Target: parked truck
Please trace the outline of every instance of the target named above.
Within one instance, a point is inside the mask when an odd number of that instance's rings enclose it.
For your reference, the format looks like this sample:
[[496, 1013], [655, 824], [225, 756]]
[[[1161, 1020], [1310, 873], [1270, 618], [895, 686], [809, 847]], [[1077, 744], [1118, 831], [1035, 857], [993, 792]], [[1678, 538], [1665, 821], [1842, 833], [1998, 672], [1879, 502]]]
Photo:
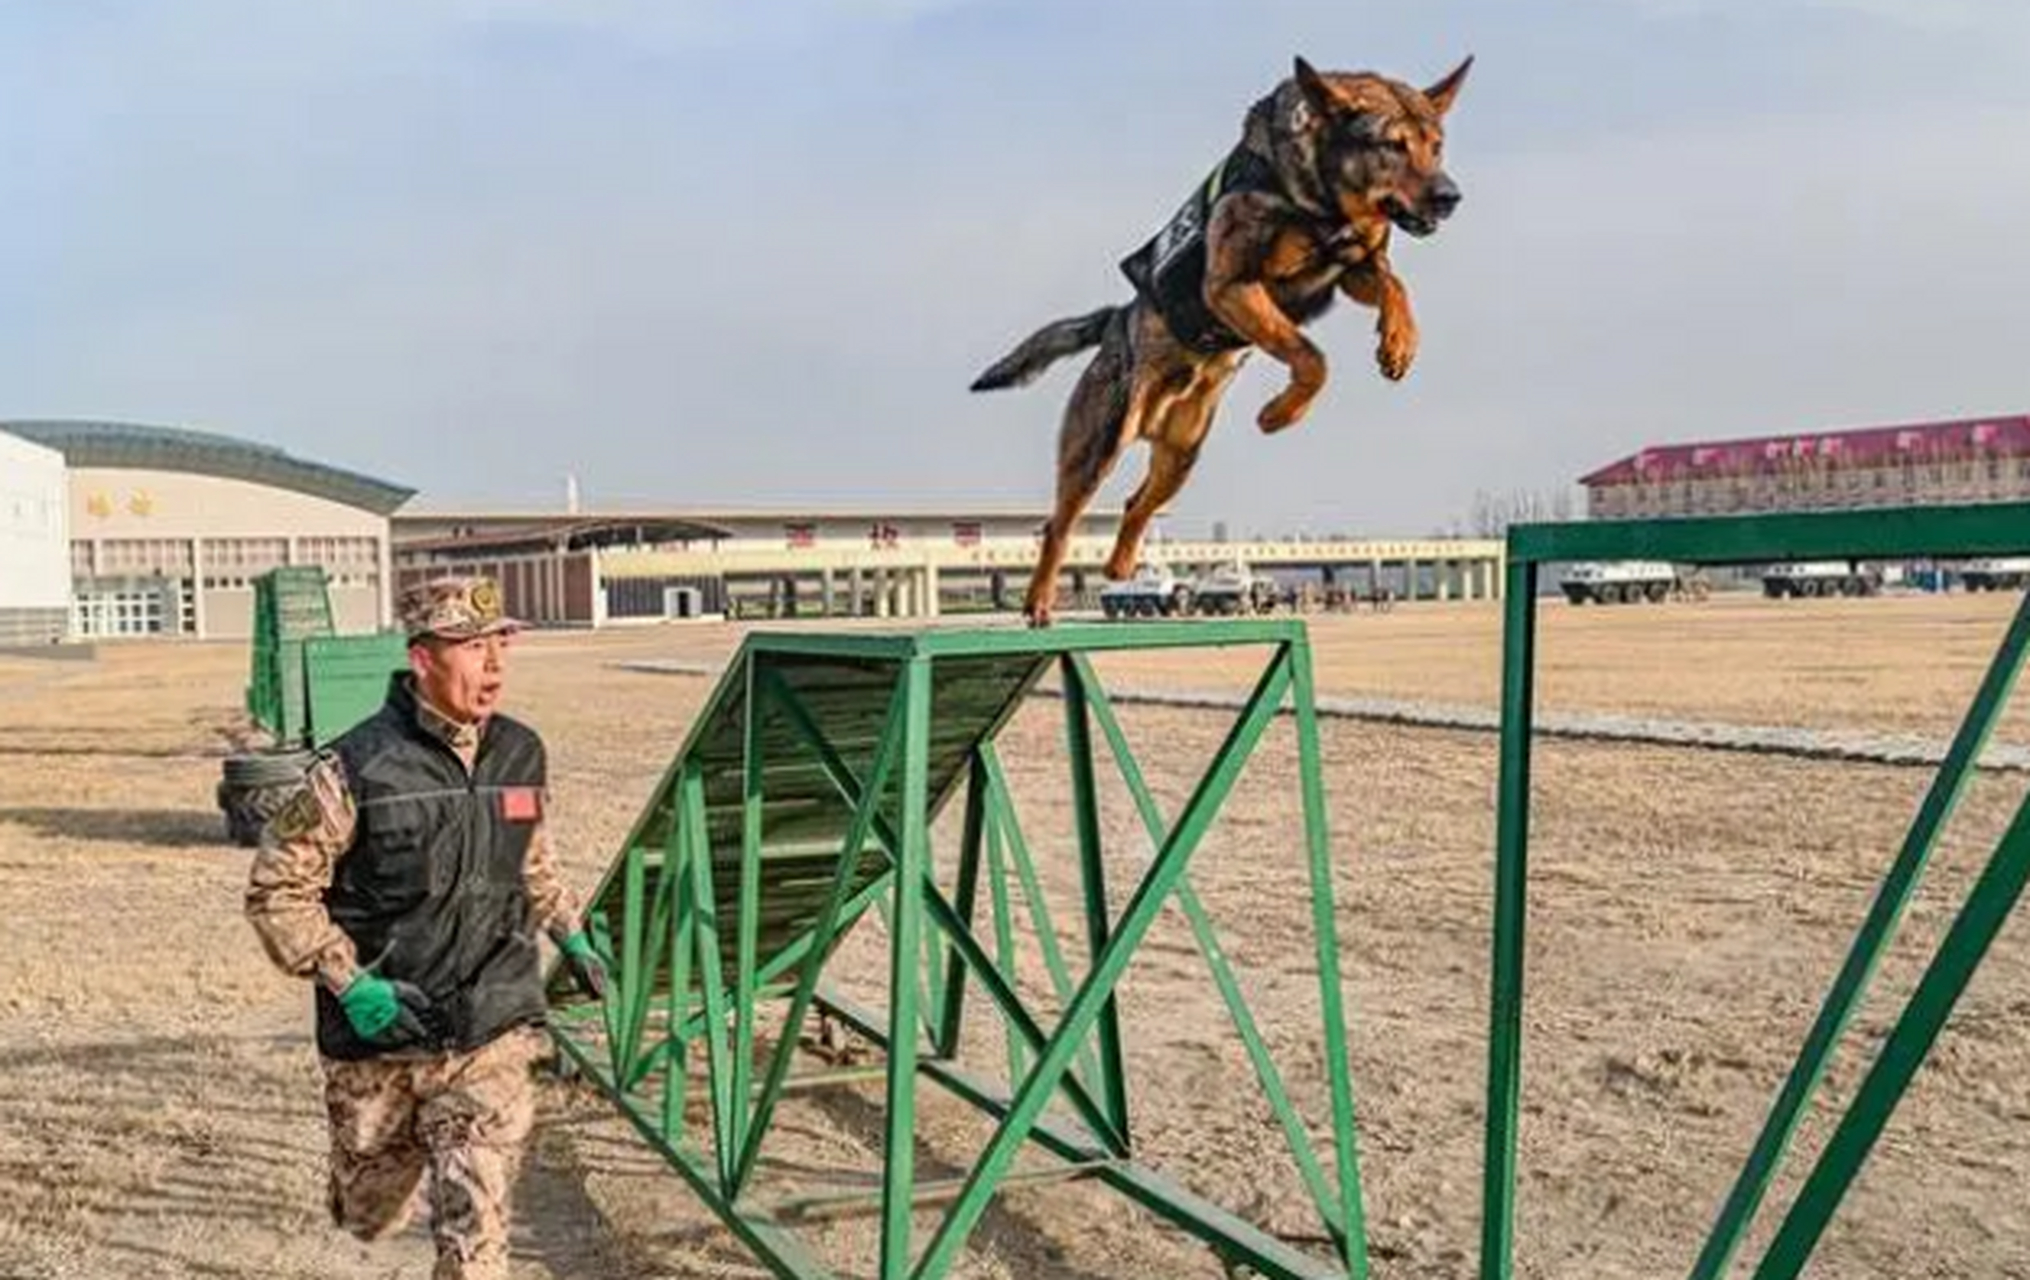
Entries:
[[1246, 563], [1236, 561], [1214, 567], [1196, 577], [1190, 586], [1193, 611], [1203, 615], [1267, 614], [1273, 611], [1282, 595], [1275, 578], [1255, 573]]
[[1193, 598], [1192, 586], [1161, 563], [1144, 562], [1128, 580], [1108, 583], [1101, 588], [1098, 598], [1103, 615], [1110, 619], [1125, 617], [1178, 616], [1191, 613]]
[[1578, 562], [1568, 567], [1560, 579], [1560, 588], [1568, 600], [1574, 605], [1650, 602], [1662, 602], [1671, 598], [1697, 600], [1706, 598], [1710, 587], [1704, 575], [1696, 571], [1687, 572], [1668, 562], [1643, 561]]
[[1959, 570], [1960, 579], [1967, 592], [2018, 590], [2030, 585], [2030, 557], [2002, 557], [1998, 558], [1980, 558], [1967, 561]]
[[1772, 599], [1835, 596], [1875, 596], [1887, 585], [1901, 580], [1900, 569], [1847, 560], [1784, 562], [1766, 566], [1761, 575], [1764, 596]]

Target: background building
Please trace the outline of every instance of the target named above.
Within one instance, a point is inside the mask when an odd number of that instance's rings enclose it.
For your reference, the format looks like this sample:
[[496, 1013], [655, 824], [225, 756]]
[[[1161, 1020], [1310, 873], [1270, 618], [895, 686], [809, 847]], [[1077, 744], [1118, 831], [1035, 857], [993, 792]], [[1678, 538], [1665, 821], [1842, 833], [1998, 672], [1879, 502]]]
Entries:
[[[1011, 575], [1018, 597], [1049, 512], [1025, 509], [867, 510], [710, 510], [518, 512], [404, 511], [393, 518], [397, 586], [442, 572], [479, 572], [499, 578], [508, 612], [535, 623], [593, 626], [698, 614], [914, 616], [939, 613], [941, 602], [979, 607], [1005, 605]], [[1095, 510], [1080, 521], [1079, 538], [1111, 540], [1119, 524], [1119, 512]]]
[[[567, 500], [567, 511], [543, 513], [401, 512], [393, 517], [397, 585], [448, 572], [492, 574], [502, 582], [507, 611], [535, 624], [590, 627], [712, 615], [742, 618], [828, 617], [927, 618], [956, 613], [1019, 609], [1041, 545], [1046, 510], [993, 509], [801, 511], [703, 510], [584, 513]], [[1387, 592], [1399, 600], [1499, 598], [1504, 546], [1493, 539], [1273, 539], [1185, 541], [1167, 537], [1159, 517], [1143, 546], [1144, 563], [1166, 565], [1186, 581], [1205, 570], [1244, 564], [1291, 590]], [[1118, 509], [1089, 510], [1070, 540], [1060, 582], [1064, 609], [1094, 608], [1122, 516]]]
[[67, 538], [66, 462], [60, 452], [0, 431], [0, 646], [50, 643], [63, 638], [68, 628], [71, 592]]
[[373, 630], [390, 622], [393, 577], [388, 516], [414, 492], [387, 482], [295, 457], [277, 448], [205, 432], [114, 422], [0, 421], [0, 430], [56, 451], [68, 469], [66, 515], [73, 632], [82, 637], [160, 635], [237, 639], [250, 633], [253, 578], [282, 565], [320, 565], [328, 572], [340, 631]]
[[1806, 434], [1662, 446], [1646, 449], [1581, 478], [1591, 518], [1627, 518], [1967, 503], [2030, 499], [2030, 416], [1972, 419]]

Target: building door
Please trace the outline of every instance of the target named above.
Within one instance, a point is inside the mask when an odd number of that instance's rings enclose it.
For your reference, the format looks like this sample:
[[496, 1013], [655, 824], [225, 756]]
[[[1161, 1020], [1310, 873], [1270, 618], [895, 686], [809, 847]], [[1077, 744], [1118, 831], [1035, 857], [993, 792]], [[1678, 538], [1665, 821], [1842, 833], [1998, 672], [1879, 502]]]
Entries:
[[174, 589], [174, 583], [127, 580], [100, 580], [80, 586], [73, 603], [73, 627], [78, 635], [110, 637], [161, 634], [164, 630], [170, 612], [165, 606], [165, 591]]

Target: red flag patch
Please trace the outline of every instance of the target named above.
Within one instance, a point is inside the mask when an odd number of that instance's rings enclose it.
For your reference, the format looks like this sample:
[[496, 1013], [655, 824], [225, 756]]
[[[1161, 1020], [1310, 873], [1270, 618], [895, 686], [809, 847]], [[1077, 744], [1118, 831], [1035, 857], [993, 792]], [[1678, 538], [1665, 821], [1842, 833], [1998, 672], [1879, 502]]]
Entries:
[[537, 820], [541, 815], [540, 791], [531, 787], [512, 787], [502, 791], [502, 809], [504, 817], [511, 821], [520, 822]]

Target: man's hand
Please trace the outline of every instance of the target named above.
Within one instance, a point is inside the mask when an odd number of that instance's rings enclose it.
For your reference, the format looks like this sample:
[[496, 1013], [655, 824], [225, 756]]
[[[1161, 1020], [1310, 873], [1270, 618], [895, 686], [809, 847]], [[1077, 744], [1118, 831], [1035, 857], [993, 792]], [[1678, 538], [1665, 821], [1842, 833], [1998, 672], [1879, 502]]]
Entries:
[[425, 1021], [430, 1011], [430, 1001], [423, 991], [410, 983], [384, 979], [373, 973], [360, 973], [338, 997], [343, 1012], [356, 1033], [368, 1041], [384, 1046], [423, 1043], [431, 1036]]
[[607, 981], [606, 969], [596, 952], [588, 934], [581, 929], [557, 939], [560, 950], [576, 982], [585, 993], [596, 999], [604, 999]]

